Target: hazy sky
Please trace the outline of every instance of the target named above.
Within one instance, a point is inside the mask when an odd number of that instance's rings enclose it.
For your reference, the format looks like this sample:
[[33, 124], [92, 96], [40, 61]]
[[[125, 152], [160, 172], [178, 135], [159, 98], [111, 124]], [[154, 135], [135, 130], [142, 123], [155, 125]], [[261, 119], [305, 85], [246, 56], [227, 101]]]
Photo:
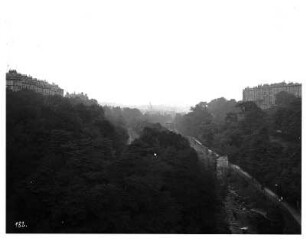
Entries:
[[10, 68], [26, 74], [58, 84], [68, 92], [84, 92], [101, 102], [113, 102], [125, 104], [148, 104], [193, 105], [201, 101], [207, 101], [220, 97], [242, 99], [242, 88], [259, 84], [284, 81], [301, 82], [306, 79], [306, 14], [305, 1], [301, 0], [250, 1], [244, 0], [178, 1], [157, 0], [87, 1], [17, 1], [1, 1], [0, 16], [1, 42], [5, 44], [5, 72]]

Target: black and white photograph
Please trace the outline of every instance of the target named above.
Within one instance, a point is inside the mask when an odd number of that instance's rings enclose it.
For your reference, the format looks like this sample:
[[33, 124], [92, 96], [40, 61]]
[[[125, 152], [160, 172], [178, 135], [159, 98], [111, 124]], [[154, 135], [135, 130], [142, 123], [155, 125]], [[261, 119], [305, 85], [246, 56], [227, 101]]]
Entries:
[[0, 2], [1, 88], [1, 196], [1, 227], [4, 238], [30, 238], [41, 233], [53, 237], [75, 237], [84, 239], [93, 234], [101, 241], [105, 237], [134, 237], [143, 238], [167, 234], [179, 238], [230, 238], [244, 236], [276, 238], [283, 237], [302, 238], [302, 86], [306, 78], [306, 2], [302, 0], [210, 0], [206, 1], [190, 0], [85, 0], [5, 0]]

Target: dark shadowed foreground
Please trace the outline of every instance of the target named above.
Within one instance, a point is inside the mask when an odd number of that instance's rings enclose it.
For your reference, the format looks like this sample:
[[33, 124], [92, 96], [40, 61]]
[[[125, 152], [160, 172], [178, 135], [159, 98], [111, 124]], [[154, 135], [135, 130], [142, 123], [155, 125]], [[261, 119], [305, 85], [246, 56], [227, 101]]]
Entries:
[[139, 138], [127, 146], [128, 136], [126, 129], [112, 123], [105, 118], [103, 108], [95, 104], [89, 105], [59, 96], [44, 96], [27, 91], [15, 93], [7, 91], [7, 222], [7, 232], [62, 233], [229, 233], [224, 220], [219, 211], [222, 202], [217, 198], [214, 176], [203, 169], [199, 162], [197, 154], [189, 145], [185, 138], [164, 129], [159, 124], [144, 128]]

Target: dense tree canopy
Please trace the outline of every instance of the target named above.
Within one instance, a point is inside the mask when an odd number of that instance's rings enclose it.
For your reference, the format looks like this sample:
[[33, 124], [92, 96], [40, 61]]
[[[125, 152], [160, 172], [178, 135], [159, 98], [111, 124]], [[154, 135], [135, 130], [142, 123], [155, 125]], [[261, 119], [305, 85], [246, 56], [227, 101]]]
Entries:
[[[28, 91], [13, 92], [7, 91], [7, 232], [56, 232], [137, 233], [210, 233], [227, 232], [223, 220], [218, 219], [217, 212], [221, 205], [215, 193], [215, 181], [213, 175], [203, 169], [195, 151], [190, 147], [186, 139], [157, 125], [149, 127], [144, 126], [139, 138], [127, 146], [128, 132], [118, 123], [114, 124], [105, 118], [104, 109], [92, 101], [86, 104], [72, 98], [65, 98], [58, 96], [44, 96]], [[138, 110], [127, 110], [132, 115], [123, 120], [131, 123], [140, 116]], [[25, 221], [27, 229], [16, 229], [15, 223], [19, 221]]]
[[276, 95], [276, 106], [267, 110], [261, 110], [254, 102], [241, 102], [234, 105], [234, 100], [227, 101], [223, 98], [214, 100], [209, 103], [202, 102], [191, 109], [191, 112], [183, 116], [176, 116], [176, 126], [181, 133], [199, 138], [206, 145], [220, 154], [228, 155], [231, 162], [238, 164], [244, 169], [264, 184], [273, 189], [276, 184], [282, 187], [282, 194], [286, 199], [294, 205], [300, 203], [301, 197], [301, 99], [285, 92], [282, 92]]
[[150, 126], [153, 124], [158, 123], [162, 125], [162, 126], [166, 126], [168, 122], [173, 122], [173, 116], [168, 113], [157, 112], [159, 111], [153, 112], [147, 111], [143, 113], [139, 110], [135, 108], [130, 108], [124, 107], [126, 108], [117, 107], [103, 106], [105, 113], [106, 118], [116, 125], [128, 129], [129, 133], [134, 136], [139, 136], [142, 131], [146, 126]]

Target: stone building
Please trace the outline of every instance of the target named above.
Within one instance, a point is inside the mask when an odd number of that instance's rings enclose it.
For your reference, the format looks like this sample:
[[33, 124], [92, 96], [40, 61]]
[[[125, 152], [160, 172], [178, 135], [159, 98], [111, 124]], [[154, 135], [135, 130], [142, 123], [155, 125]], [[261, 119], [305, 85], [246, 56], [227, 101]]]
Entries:
[[28, 76], [20, 74], [15, 70], [10, 70], [6, 75], [6, 84], [7, 88], [13, 91], [20, 91], [18, 90], [26, 89], [31, 90], [44, 95], [59, 95], [63, 96], [64, 92], [63, 88], [62, 90], [58, 85], [53, 84], [49, 84], [49, 83], [45, 81], [39, 80], [30, 76]]
[[249, 88], [249, 87], [244, 89], [243, 92], [243, 101], [252, 101], [256, 103], [259, 107], [263, 109], [267, 109], [275, 105], [275, 97], [277, 93], [284, 91], [294, 95], [297, 97], [301, 97], [302, 93], [301, 92], [302, 85], [298, 83], [288, 83], [282, 82], [282, 83], [258, 85], [257, 87]]
[[98, 105], [98, 104], [97, 100], [93, 99], [89, 99], [87, 94], [83, 93], [84, 92], [78, 93], [71, 93], [67, 92], [65, 96], [67, 98], [73, 99], [74, 101], [74, 103], [78, 103], [81, 104], [81, 103], [88, 106], [89, 105]]

